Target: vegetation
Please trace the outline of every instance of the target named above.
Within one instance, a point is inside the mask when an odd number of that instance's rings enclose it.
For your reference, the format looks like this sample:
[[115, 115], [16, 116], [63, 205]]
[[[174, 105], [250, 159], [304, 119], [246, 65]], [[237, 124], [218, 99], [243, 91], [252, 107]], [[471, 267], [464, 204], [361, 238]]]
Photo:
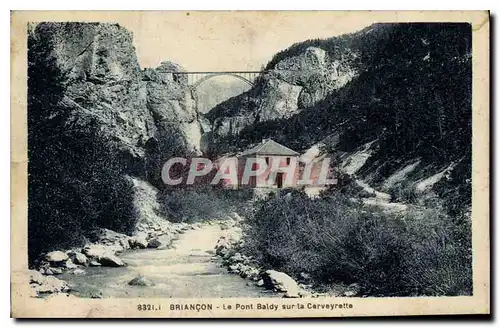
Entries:
[[401, 216], [390, 215], [374, 208], [366, 208], [338, 192], [330, 192], [317, 199], [311, 199], [300, 191], [283, 191], [281, 195], [261, 202], [245, 230], [245, 252], [255, 256], [265, 267], [280, 270], [296, 276], [302, 273], [309, 273], [317, 283], [330, 284], [337, 282], [360, 284], [363, 294], [372, 296], [457, 295], [472, 295], [471, 237], [469, 217], [464, 216], [459, 219], [453, 219], [440, 209], [418, 210], [413, 209]]
[[[358, 61], [352, 64], [360, 74], [341, 89], [334, 91], [323, 100], [288, 119], [259, 122], [248, 126], [235, 136], [214, 138], [215, 148], [227, 151], [242, 148], [269, 137], [298, 151], [304, 150], [332, 134], [339, 134], [340, 142], [332, 147], [332, 151], [351, 152], [365, 143], [377, 140], [373, 154], [358, 173], [375, 177], [374, 184], [380, 183], [401, 167], [402, 163], [417, 158], [421, 158], [421, 166], [439, 168], [450, 163], [460, 161], [459, 174], [454, 175], [453, 180], [442, 182], [440, 196], [461, 200], [457, 204], [462, 207], [471, 206], [470, 190], [471, 162], [472, 118], [472, 93], [471, 26], [467, 24], [423, 24], [414, 23], [410, 24], [377, 24], [355, 34], [323, 40], [310, 40], [296, 44], [276, 55], [268, 65], [267, 69], [273, 68], [279, 61], [303, 52], [310, 46], [320, 47], [328, 53], [330, 60], [340, 60], [339, 51], [347, 51], [359, 54]], [[247, 96], [253, 92], [260, 94], [262, 85], [258, 84], [246, 94], [221, 104], [212, 111], [210, 119], [215, 121], [214, 114], [239, 115], [223, 109], [227, 107], [233, 110], [241, 108], [245, 111], [253, 111], [257, 108]]]
[[185, 222], [189, 223], [215, 219], [224, 219], [233, 212], [243, 215], [248, 211], [250, 205], [246, 202], [252, 198], [252, 190], [226, 190], [208, 186], [195, 186], [191, 187], [180, 188], [173, 190], [164, 190], [160, 195], [160, 203], [163, 207], [163, 211], [169, 219], [174, 222]]
[[74, 119], [73, 108], [67, 108], [62, 103], [65, 90], [65, 75], [59, 70], [51, 51], [55, 46], [46, 39], [29, 35], [28, 40], [28, 231], [29, 260], [32, 264], [41, 253], [59, 248], [63, 249], [82, 244], [91, 236], [96, 228], [108, 228], [119, 232], [130, 233], [135, 227], [137, 215], [132, 205], [133, 186], [127, 175], [132, 171], [124, 159], [127, 155], [120, 148], [118, 142], [104, 131], [102, 122], [96, 117]]

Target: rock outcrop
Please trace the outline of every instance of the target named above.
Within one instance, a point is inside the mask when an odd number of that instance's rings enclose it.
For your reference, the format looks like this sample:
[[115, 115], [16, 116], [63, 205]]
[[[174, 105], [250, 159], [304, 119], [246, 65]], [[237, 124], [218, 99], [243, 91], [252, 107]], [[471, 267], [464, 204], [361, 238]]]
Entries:
[[83, 244], [83, 237], [97, 232], [92, 231], [95, 227], [105, 228], [101, 237], [116, 239], [96, 241], [127, 249], [130, 243], [121, 236], [110, 236], [109, 231], [130, 235], [137, 230], [152, 228], [162, 232], [168, 232], [168, 223], [159, 215], [154, 184], [160, 183], [161, 167], [169, 156], [199, 151], [200, 127], [185, 75], [173, 74], [183, 70], [178, 65], [164, 61], [157, 69], [140, 69], [130, 32], [116, 24], [94, 23], [37, 23], [32, 26], [28, 38], [28, 133], [29, 155], [29, 239], [30, 261], [34, 261], [43, 252], [71, 247], [78, 243]]
[[143, 73], [143, 80], [145, 82], [147, 93], [147, 107], [150, 111], [153, 117], [160, 136], [164, 133], [171, 133], [174, 128], [179, 135], [179, 139], [185, 143], [187, 151], [200, 152], [201, 132], [202, 128], [198, 120], [198, 115], [194, 100], [188, 85], [187, 75], [183, 74], [176, 74], [176, 72], [182, 73], [186, 71], [183, 68], [176, 64], [169, 62], [162, 62], [160, 66], [154, 69], [145, 69]]
[[[248, 92], [216, 107], [205, 116], [212, 122], [212, 136], [214, 144], [222, 137], [230, 136], [240, 133], [244, 128], [256, 123], [288, 118], [315, 104], [324, 99], [329, 93], [344, 86], [358, 74], [357, 68], [351, 64], [357, 53], [346, 51], [341, 54], [342, 58], [330, 58], [326, 51], [317, 47], [308, 47], [304, 52], [292, 57], [288, 57], [277, 63], [273, 69], [264, 73], [257, 82], [256, 86]], [[239, 108], [232, 108], [239, 105]]]
[[241, 276], [241, 278], [249, 280], [248, 284], [250, 284], [268, 289], [281, 294], [284, 298], [312, 297], [315, 295], [303, 288], [291, 277], [283, 272], [272, 270], [263, 270], [259, 265], [258, 261], [250, 256], [240, 253], [243, 244], [241, 228], [238, 227], [242, 219], [237, 213], [233, 213], [226, 221], [222, 221], [218, 224], [229, 226], [224, 230], [224, 234], [220, 237], [215, 246], [215, 259], [220, 258], [220, 264], [226, 267], [229, 273]]

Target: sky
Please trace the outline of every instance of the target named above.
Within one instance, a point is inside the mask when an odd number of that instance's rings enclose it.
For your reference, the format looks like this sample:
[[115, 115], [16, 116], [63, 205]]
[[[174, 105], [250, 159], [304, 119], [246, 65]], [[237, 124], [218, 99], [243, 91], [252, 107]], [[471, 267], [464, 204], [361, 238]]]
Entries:
[[[117, 23], [133, 32], [133, 40], [141, 67], [157, 67], [163, 61], [171, 61], [181, 65], [189, 71], [225, 71], [258, 70], [270, 60], [275, 53], [288, 47], [294, 43], [314, 38], [326, 38], [356, 32], [376, 22], [439, 21], [455, 21], [460, 22], [473, 20], [479, 25], [485, 19], [482, 14], [471, 16], [470, 12], [380, 11], [232, 11], [91, 11], [38, 11], [36, 12], [18, 12], [17, 16], [22, 16], [29, 21], [76, 21]], [[37, 19], [30, 19], [31, 15]]]
[[245, 12], [146, 12], [134, 19], [119, 19], [120, 24], [133, 32], [134, 42], [141, 67], [156, 67], [163, 61], [171, 61], [181, 65], [189, 71], [203, 71], [258, 70], [270, 60], [274, 54], [297, 42], [313, 38], [326, 38], [356, 31], [366, 27], [366, 23], [346, 19], [346, 13], [332, 12]]

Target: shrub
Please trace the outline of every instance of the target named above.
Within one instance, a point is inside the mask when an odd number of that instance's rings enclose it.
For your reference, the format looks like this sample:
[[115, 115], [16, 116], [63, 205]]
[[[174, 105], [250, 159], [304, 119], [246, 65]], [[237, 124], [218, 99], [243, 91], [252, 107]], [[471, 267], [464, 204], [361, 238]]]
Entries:
[[304, 193], [292, 191], [260, 203], [258, 209], [245, 229], [245, 251], [256, 257], [265, 268], [272, 268], [296, 275], [302, 272], [309, 273], [318, 283], [329, 284], [336, 281], [347, 283], [358, 282], [362, 287], [364, 293], [377, 296], [434, 295], [471, 294], [471, 266], [469, 225], [458, 226], [439, 210], [411, 211], [404, 217], [390, 216], [374, 208], [365, 208], [339, 193], [310, 200]]
[[388, 192], [391, 196], [391, 201], [396, 202], [412, 203], [416, 203], [418, 199], [415, 189], [415, 184], [409, 181], [403, 181], [405, 182], [398, 183], [394, 185], [389, 188]]
[[227, 190], [215, 188], [208, 186], [196, 186], [189, 188], [189, 187], [170, 190], [164, 190], [159, 194], [160, 202], [166, 215], [171, 221], [178, 222], [194, 222], [215, 219], [220, 219], [225, 217], [232, 212], [239, 212], [243, 214], [247, 212], [247, 200], [251, 199], [251, 194], [243, 190]]
[[133, 205], [133, 185], [126, 175], [124, 166], [120, 158], [120, 152], [109, 138], [95, 131], [90, 132], [76, 130], [70, 133], [59, 135], [57, 141], [50, 143], [43, 139], [45, 148], [40, 147], [36, 152], [31, 147], [30, 156], [28, 186], [28, 239], [30, 262], [34, 262], [40, 253], [54, 249], [81, 246], [96, 228], [107, 228], [123, 233], [132, 233], [138, 216]]

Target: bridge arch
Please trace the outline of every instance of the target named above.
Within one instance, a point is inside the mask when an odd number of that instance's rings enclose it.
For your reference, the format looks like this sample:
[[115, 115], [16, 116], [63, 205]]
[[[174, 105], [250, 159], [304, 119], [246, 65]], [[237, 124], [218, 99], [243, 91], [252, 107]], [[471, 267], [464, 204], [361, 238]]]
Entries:
[[192, 92], [196, 91], [197, 87], [205, 81], [218, 76], [231, 76], [236, 78], [239, 79], [247, 84], [251, 87], [253, 87], [254, 83], [250, 80], [242, 76], [235, 73], [225, 72], [219, 72], [217, 73], [212, 73], [204, 76], [191, 85], [191, 88]]
[[[197, 91], [198, 87], [206, 81], [212, 78], [220, 76], [230, 76], [238, 79], [246, 84], [251, 88], [254, 86], [254, 83], [249, 79], [234, 72], [216, 72], [210, 73], [205, 75], [190, 85], [189, 88], [191, 95], [191, 97], [194, 101], [194, 105], [197, 111], [201, 110], [200, 109], [199, 99]], [[255, 75], [252, 71], [251, 73]]]

